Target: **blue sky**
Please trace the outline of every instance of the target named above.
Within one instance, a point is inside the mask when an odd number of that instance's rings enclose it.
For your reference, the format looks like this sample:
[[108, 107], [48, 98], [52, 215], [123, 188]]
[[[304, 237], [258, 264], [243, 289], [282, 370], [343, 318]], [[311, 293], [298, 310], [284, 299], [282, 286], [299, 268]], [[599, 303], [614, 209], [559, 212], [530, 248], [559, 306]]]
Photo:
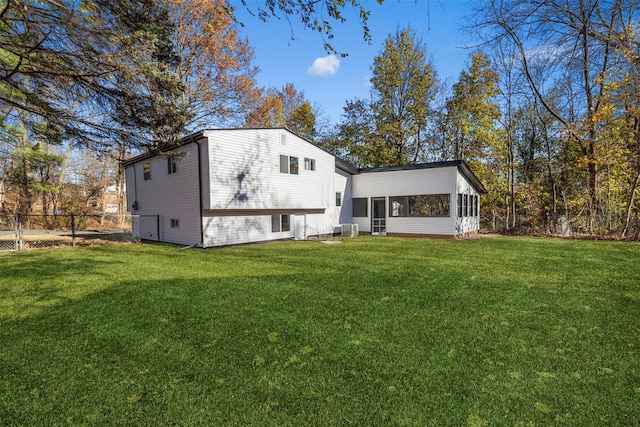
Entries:
[[[332, 25], [335, 37], [331, 42], [336, 51], [349, 53], [347, 57], [330, 58], [324, 49], [321, 34], [304, 28], [296, 16], [291, 17], [290, 23], [283, 19], [272, 19], [266, 23], [249, 14], [238, 0], [232, 0], [231, 4], [236, 6], [236, 16], [245, 25], [240, 30], [241, 35], [248, 38], [255, 52], [254, 62], [261, 69], [258, 79], [259, 86], [280, 88], [290, 82], [312, 103], [320, 105], [326, 116], [334, 123], [338, 122], [346, 101], [369, 98], [368, 80], [374, 57], [382, 50], [384, 40], [398, 28], [403, 29], [410, 26], [425, 44], [441, 80], [448, 79], [456, 81], [461, 70], [465, 67], [469, 51], [463, 47], [470, 42], [457, 30], [467, 11], [465, 0], [386, 0], [381, 6], [375, 0], [363, 0], [370, 11], [369, 26], [372, 38], [371, 45], [364, 41], [356, 10], [350, 8], [345, 10], [346, 23]], [[255, 11], [260, 0], [247, 0], [248, 7]]]

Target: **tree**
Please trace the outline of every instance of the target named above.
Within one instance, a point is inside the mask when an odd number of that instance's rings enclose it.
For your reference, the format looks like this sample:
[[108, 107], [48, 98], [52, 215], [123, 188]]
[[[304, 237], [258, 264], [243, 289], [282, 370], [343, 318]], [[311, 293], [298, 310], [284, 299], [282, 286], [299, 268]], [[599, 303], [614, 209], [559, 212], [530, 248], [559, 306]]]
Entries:
[[[247, 0], [241, 0], [242, 4], [252, 13], [257, 14], [261, 20], [266, 21], [272, 18], [284, 19], [292, 26], [290, 17], [297, 14], [304, 27], [319, 32], [322, 36], [325, 49], [328, 53], [337, 53], [330, 41], [334, 39], [332, 22], [342, 23], [346, 21], [342, 10], [349, 6], [357, 11], [363, 31], [363, 39], [369, 43], [371, 38], [368, 26], [369, 11], [364, 7], [365, 3], [358, 0], [328, 0], [324, 1], [310, 0], [264, 0], [264, 6], [256, 6], [256, 13], [248, 4]], [[382, 4], [384, 0], [376, 0], [378, 4]], [[340, 56], [346, 56], [346, 53], [341, 53]]]
[[382, 166], [387, 164], [389, 160], [385, 152], [385, 148], [381, 143], [381, 139], [376, 137], [375, 128], [375, 122], [372, 110], [367, 102], [363, 100], [355, 99], [346, 103], [336, 136], [329, 147], [330, 151], [342, 157], [353, 164], [360, 167]]
[[81, 2], [42, 0], [7, 0], [0, 4], [0, 112], [5, 115], [5, 126], [21, 120], [19, 114], [24, 113], [61, 130], [65, 138], [93, 146], [97, 148], [119, 139], [138, 145], [162, 142], [150, 140], [157, 129], [163, 127], [165, 140], [180, 132], [183, 112], [175, 108], [170, 99], [182, 88], [173, 71], [176, 61], [168, 35], [171, 24], [165, 9], [152, 0], [88, 0]]
[[471, 55], [471, 63], [468, 70], [463, 70], [460, 74], [458, 82], [453, 85], [453, 95], [447, 102], [447, 113], [453, 145], [453, 158], [469, 161], [480, 160], [487, 156], [489, 148], [495, 145], [498, 133], [496, 125], [501, 116], [499, 107], [495, 100], [498, 93], [498, 75], [493, 69], [490, 61], [484, 53], [478, 52]]
[[161, 4], [168, 9], [174, 28], [171, 37], [179, 61], [175, 71], [185, 88], [174, 101], [186, 110], [190, 116], [185, 126], [190, 131], [209, 126], [213, 123], [235, 125], [242, 121], [245, 111], [253, 104], [260, 95], [260, 91], [256, 86], [255, 77], [259, 69], [252, 64], [253, 58], [253, 51], [247, 40], [240, 40], [233, 16], [234, 9], [223, 0], [161, 0]]
[[[587, 171], [585, 208], [587, 212], [586, 227], [589, 232], [593, 232], [599, 224], [597, 216], [600, 209], [601, 162], [603, 153], [601, 149], [602, 110], [605, 105], [605, 87], [615, 52], [636, 45], [636, 37], [629, 32], [631, 22], [637, 22], [638, 2], [618, 0], [608, 2], [595, 0], [529, 0], [491, 0], [480, 3], [475, 13], [477, 19], [475, 24], [489, 42], [507, 39], [515, 46], [521, 67], [530, 87], [530, 92], [551, 115], [563, 125], [565, 131], [583, 154], [575, 166]], [[563, 89], [563, 103], [550, 103], [548, 86]]]
[[[31, 122], [31, 128], [26, 128], [27, 120], [23, 120], [24, 128], [14, 130], [18, 144], [11, 152], [11, 165], [6, 171], [8, 185], [9, 189], [15, 189], [17, 193], [15, 201], [16, 205], [13, 210], [21, 214], [30, 214], [37, 197], [41, 198], [42, 211], [46, 214], [50, 212], [52, 196], [57, 190], [57, 179], [58, 169], [64, 159], [60, 156], [50, 151], [48, 141], [55, 141], [60, 138], [59, 130], [51, 127], [44, 123]], [[55, 133], [59, 133], [56, 139]]]
[[435, 97], [438, 87], [438, 79], [434, 68], [427, 59], [426, 49], [421, 41], [416, 38], [415, 32], [408, 28], [388, 36], [384, 43], [384, 47], [374, 59], [371, 82], [371, 101], [355, 100], [348, 102], [344, 109], [342, 122], [338, 126], [338, 135], [345, 140], [346, 146], [340, 147], [351, 161], [360, 166], [385, 166], [412, 163], [424, 160], [429, 155], [426, 151], [428, 140], [427, 135], [429, 120], [433, 115], [431, 104]]
[[373, 60], [371, 85], [372, 98], [371, 107], [373, 111], [378, 136], [383, 139], [393, 157], [389, 160], [391, 164], [416, 163], [424, 154], [425, 139], [424, 134], [431, 111], [430, 104], [434, 100], [437, 77], [435, 69], [428, 61], [424, 44], [417, 38], [415, 32], [409, 28], [402, 30], [398, 29], [394, 35], [389, 35], [382, 50]]
[[285, 127], [301, 136], [313, 140], [316, 134], [315, 126], [316, 122], [315, 114], [311, 105], [306, 99], [303, 92], [299, 92], [295, 89], [294, 85], [289, 83], [280, 90], [273, 88], [267, 90], [265, 94], [248, 112], [245, 119], [245, 126], [250, 127]]

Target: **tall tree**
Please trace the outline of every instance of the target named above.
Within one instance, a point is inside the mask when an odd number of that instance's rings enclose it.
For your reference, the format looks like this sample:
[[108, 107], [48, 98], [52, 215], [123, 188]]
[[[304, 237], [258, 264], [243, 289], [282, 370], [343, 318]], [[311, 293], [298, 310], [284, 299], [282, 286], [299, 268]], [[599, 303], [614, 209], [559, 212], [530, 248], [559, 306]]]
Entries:
[[391, 159], [381, 141], [377, 136], [375, 130], [375, 121], [372, 110], [367, 102], [359, 99], [355, 99], [347, 102], [343, 110], [341, 121], [338, 127], [337, 134], [329, 148], [333, 152], [353, 164], [361, 167], [382, 166], [389, 164]]
[[[550, 114], [563, 125], [565, 131], [579, 148], [582, 155], [576, 166], [586, 171], [586, 229], [592, 233], [598, 225], [597, 215], [600, 210], [601, 163], [603, 152], [599, 149], [602, 123], [600, 119], [604, 105], [605, 87], [615, 51], [630, 43], [635, 43], [636, 37], [629, 33], [629, 23], [637, 21], [639, 11], [637, 0], [600, 1], [596, 0], [488, 0], [480, 3], [475, 13], [476, 27], [482, 29], [488, 41], [507, 39], [515, 46], [523, 72], [529, 84], [531, 93]], [[564, 104], [554, 104], [549, 100], [550, 92], [544, 88], [554, 85], [553, 81], [562, 83]], [[544, 70], [542, 74], [536, 74], [533, 69]]]
[[236, 23], [233, 16], [234, 8], [224, 0], [161, 0], [161, 4], [168, 9], [174, 28], [171, 36], [179, 61], [176, 67], [176, 73], [185, 88], [175, 102], [183, 107], [190, 115], [186, 126], [189, 131], [213, 125], [237, 125], [241, 123], [244, 113], [259, 98], [260, 92], [256, 86], [255, 77], [259, 69], [252, 63], [254, 53], [247, 40], [240, 39]]
[[497, 123], [501, 116], [500, 109], [496, 101], [499, 76], [492, 67], [491, 63], [487, 56], [481, 52], [472, 53], [469, 69], [461, 72], [457, 83], [453, 84], [453, 95], [447, 102], [447, 113], [453, 147], [453, 158], [469, 161], [477, 161], [486, 157], [490, 148], [496, 145], [498, 136]]
[[425, 133], [438, 79], [435, 69], [428, 60], [424, 43], [418, 39], [415, 32], [410, 27], [402, 30], [398, 29], [395, 34], [388, 36], [384, 43], [384, 47], [374, 59], [372, 68], [371, 89], [372, 97], [371, 106], [376, 126], [376, 133], [383, 141], [391, 157], [388, 161], [392, 164], [415, 163], [425, 156]]

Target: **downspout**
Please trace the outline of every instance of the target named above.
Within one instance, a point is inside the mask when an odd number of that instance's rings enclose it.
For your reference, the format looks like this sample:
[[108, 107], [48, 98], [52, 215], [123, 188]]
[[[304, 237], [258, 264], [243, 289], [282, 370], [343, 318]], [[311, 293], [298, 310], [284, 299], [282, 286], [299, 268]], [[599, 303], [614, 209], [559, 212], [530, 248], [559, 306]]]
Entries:
[[199, 225], [200, 237], [200, 243], [202, 248], [205, 248], [204, 242], [203, 219], [203, 197], [202, 174], [201, 149], [200, 143], [194, 138], [191, 140], [197, 145], [198, 169], [198, 177], [199, 199], [199, 215], [200, 221]]
[[[138, 210], [137, 195], [137, 178], [136, 173], [137, 175], [136, 169], [136, 165], [135, 162], [132, 166], [133, 170], [134, 190], [133, 200], [134, 202], [132, 206], [131, 205], [132, 210], [132, 214], [134, 214], [135, 215]], [[125, 169], [125, 180], [126, 178], [126, 167]]]

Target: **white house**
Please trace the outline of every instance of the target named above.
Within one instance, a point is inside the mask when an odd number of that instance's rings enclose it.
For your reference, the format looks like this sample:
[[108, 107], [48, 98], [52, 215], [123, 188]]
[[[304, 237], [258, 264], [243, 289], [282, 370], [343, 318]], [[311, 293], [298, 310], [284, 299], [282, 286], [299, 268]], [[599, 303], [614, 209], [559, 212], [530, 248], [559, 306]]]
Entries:
[[340, 233], [342, 224], [356, 224], [360, 233], [384, 235], [413, 235], [455, 237], [477, 232], [479, 228], [479, 196], [486, 190], [464, 162], [454, 161], [382, 168], [358, 169], [285, 129], [221, 129], [200, 131], [184, 138], [178, 146], [167, 152], [149, 152], [125, 161], [127, 203], [132, 214], [140, 215], [138, 231], [140, 238], [205, 247], [212, 247], [290, 238], [299, 239]]

